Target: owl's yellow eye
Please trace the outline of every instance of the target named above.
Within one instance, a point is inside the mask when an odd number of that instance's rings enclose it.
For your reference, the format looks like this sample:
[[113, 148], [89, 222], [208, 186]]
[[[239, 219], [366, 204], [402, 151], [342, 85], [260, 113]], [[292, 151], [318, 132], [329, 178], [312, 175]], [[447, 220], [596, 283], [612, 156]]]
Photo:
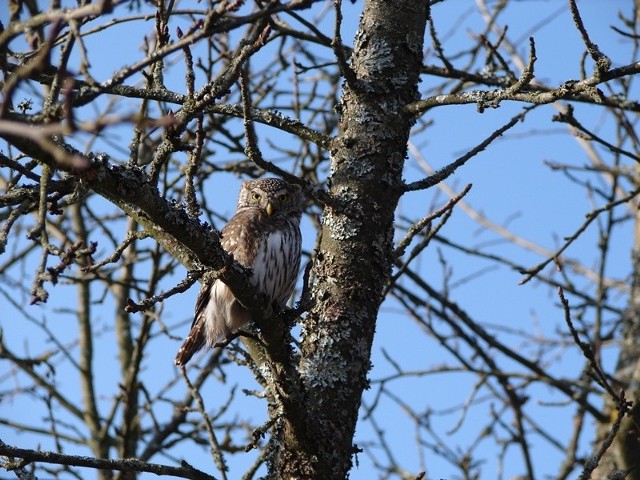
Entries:
[[287, 194], [282, 194], [279, 196], [279, 200], [282, 202], [286, 202], [289, 198], [289, 195]]
[[260, 200], [261, 197], [259, 193], [254, 193], [256, 192], [252, 193], [252, 199], [255, 200]]

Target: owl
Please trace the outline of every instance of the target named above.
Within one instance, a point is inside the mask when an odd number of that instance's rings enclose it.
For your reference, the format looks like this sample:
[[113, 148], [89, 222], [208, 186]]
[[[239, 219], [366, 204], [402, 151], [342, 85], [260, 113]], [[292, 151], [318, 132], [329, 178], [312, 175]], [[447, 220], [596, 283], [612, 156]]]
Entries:
[[[221, 245], [236, 261], [252, 270], [251, 283], [264, 293], [275, 307], [283, 307], [293, 292], [300, 264], [301, 252], [301, 240], [300, 223], [303, 195], [300, 187], [275, 177], [244, 181], [241, 188], [236, 212], [221, 232]], [[252, 320], [250, 312], [240, 305], [227, 285], [217, 279], [212, 283], [203, 285], [197, 298], [193, 322], [189, 334], [178, 351], [175, 361], [176, 365], [183, 366], [205, 345], [212, 347]]]

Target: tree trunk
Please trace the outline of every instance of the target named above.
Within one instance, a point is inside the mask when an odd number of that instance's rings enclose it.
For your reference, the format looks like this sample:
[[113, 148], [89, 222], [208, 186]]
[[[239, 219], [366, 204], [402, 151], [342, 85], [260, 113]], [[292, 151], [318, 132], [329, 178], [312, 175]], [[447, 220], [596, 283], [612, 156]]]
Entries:
[[347, 477], [357, 447], [352, 444], [363, 389], [367, 388], [371, 348], [382, 292], [390, 276], [393, 257], [393, 232], [394, 212], [403, 187], [402, 174], [409, 133], [414, 120], [403, 107], [418, 99], [418, 83], [426, 18], [426, 1], [390, 1], [374, 0], [366, 2], [359, 28], [339, 107], [340, 129], [331, 149], [330, 199], [324, 209], [320, 246], [311, 275], [311, 287], [315, 303], [304, 322], [300, 372], [309, 432], [300, 446], [289, 440], [300, 436], [283, 432], [285, 445], [276, 458], [274, 468], [280, 478], [308, 478], [339, 479]]

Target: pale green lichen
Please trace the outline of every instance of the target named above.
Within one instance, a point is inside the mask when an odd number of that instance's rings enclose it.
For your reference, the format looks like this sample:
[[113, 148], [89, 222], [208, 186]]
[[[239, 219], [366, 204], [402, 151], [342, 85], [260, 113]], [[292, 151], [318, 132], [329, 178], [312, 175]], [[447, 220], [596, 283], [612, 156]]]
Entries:
[[334, 240], [341, 241], [352, 239], [358, 236], [361, 226], [361, 222], [358, 220], [348, 218], [344, 215], [337, 215], [331, 210], [327, 210], [323, 219], [323, 224], [327, 226], [331, 236]]

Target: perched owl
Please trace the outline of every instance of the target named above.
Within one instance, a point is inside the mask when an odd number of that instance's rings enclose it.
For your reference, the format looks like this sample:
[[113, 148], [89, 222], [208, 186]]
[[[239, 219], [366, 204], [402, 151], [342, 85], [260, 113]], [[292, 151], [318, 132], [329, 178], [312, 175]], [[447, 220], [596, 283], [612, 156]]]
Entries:
[[[221, 232], [221, 244], [228, 253], [233, 254], [234, 259], [244, 266], [252, 269], [251, 283], [259, 288], [277, 308], [284, 306], [294, 289], [300, 264], [301, 244], [300, 220], [303, 197], [300, 187], [275, 177], [255, 180], [244, 181], [241, 188], [236, 212]], [[211, 347], [228, 337], [231, 333], [245, 325], [251, 320], [251, 313], [243, 308], [226, 285], [219, 280], [202, 286], [196, 302], [194, 318], [190, 332], [177, 353], [175, 363], [180, 366], [185, 365], [195, 353], [206, 344]]]

